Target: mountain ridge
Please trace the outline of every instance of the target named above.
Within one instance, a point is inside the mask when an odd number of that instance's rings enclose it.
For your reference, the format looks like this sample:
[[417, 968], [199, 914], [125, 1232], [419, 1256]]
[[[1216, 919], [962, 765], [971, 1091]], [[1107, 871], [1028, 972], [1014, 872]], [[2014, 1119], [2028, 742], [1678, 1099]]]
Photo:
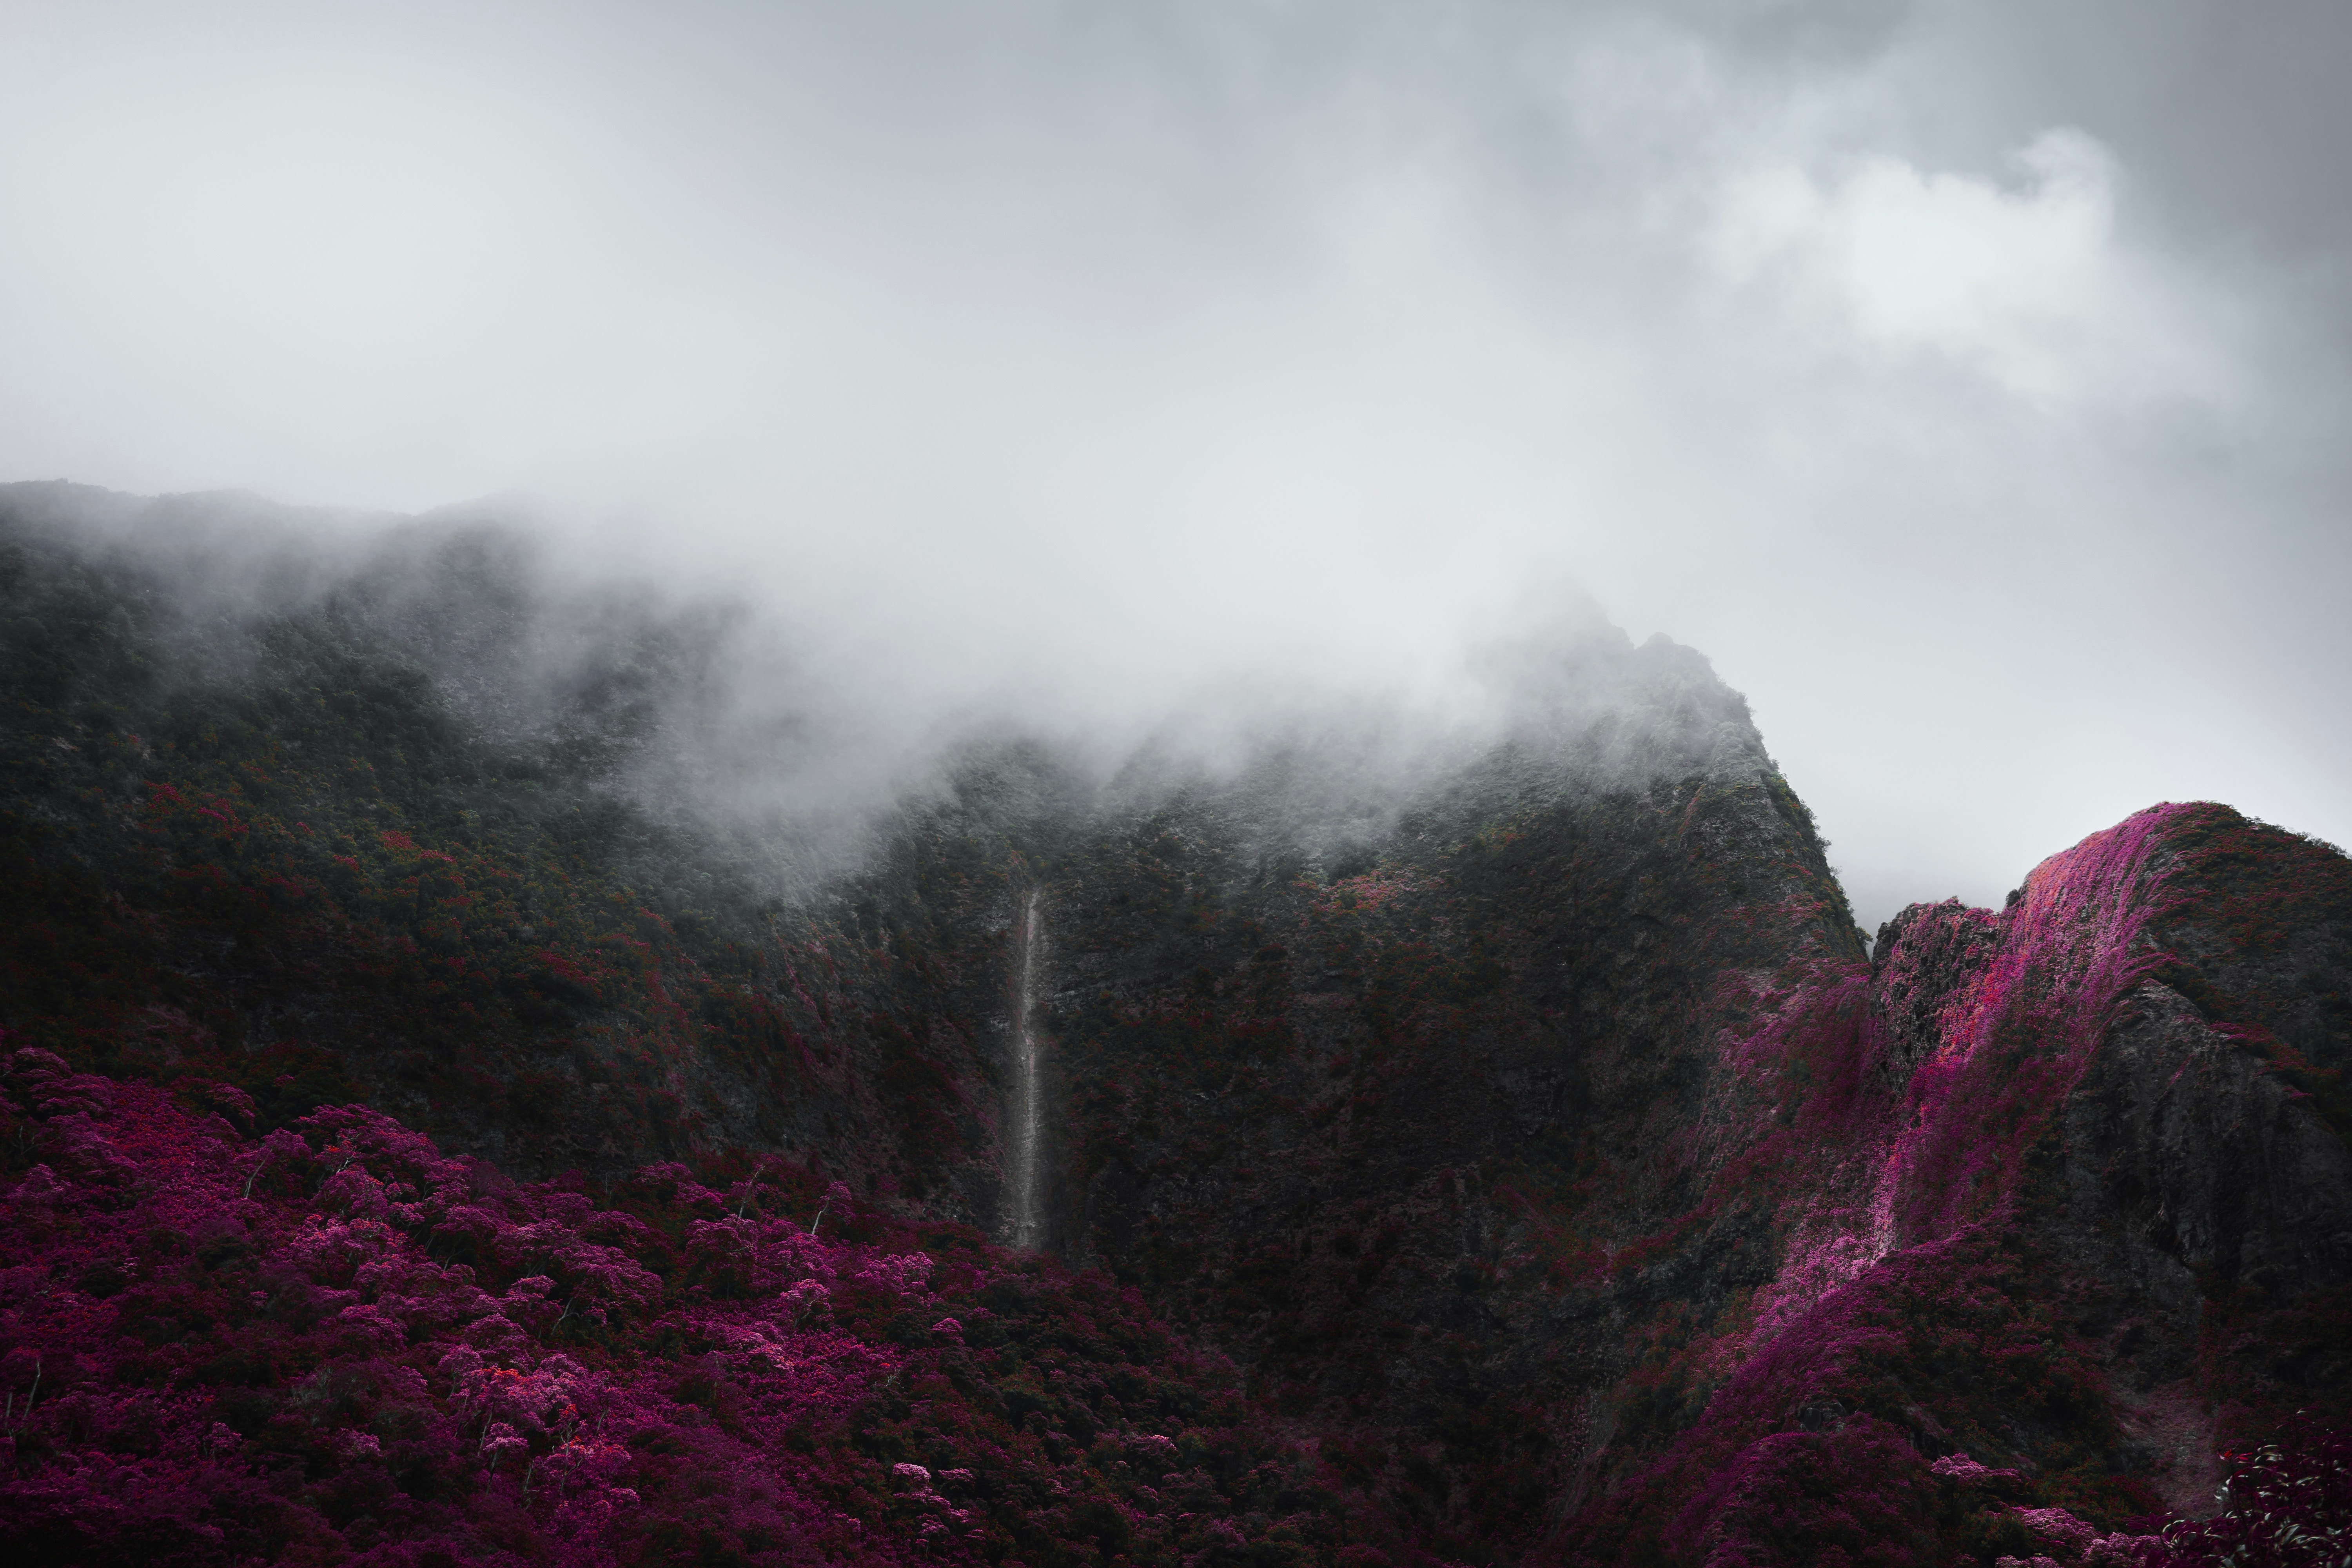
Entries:
[[[1022, 1533], [1020, 1506], [927, 1552], [1066, 1560], [1670, 1562], [2107, 1560], [2170, 1551], [2129, 1521], [2192, 1508], [2218, 1477], [2210, 1455], [2308, 1409], [2339, 1422], [2352, 1373], [2352, 1180], [2343, 1076], [2352, 1047], [2352, 871], [2340, 852], [2209, 805], [2156, 806], [2043, 861], [2003, 910], [1914, 904], [1864, 946], [1808, 811], [1702, 655], [1580, 617], [1489, 653], [1508, 720], [1475, 747], [1384, 770], [1279, 738], [1233, 765], [1099, 773], [1018, 738], [965, 750], [929, 789], [879, 816], [867, 859], [794, 900], [756, 868], [779, 842], [659, 801], [678, 730], [708, 722], [728, 634], [707, 611], [557, 605], [498, 536], [462, 525], [291, 574], [282, 593], [187, 622], [154, 555], [62, 516], [87, 496], [0, 493], [0, 574], [10, 691], [5, 1016], [17, 1056], [10, 1202], [107, 1178], [105, 1101], [150, 1084], [251, 1110], [222, 1148], [301, 1133], [315, 1163], [361, 1104], [528, 1181], [503, 1224], [541, 1226], [567, 1190], [621, 1204], [644, 1169], [749, 1207], [768, 1186], [806, 1215], [837, 1201], [902, 1240], [952, 1234], [978, 1269], [898, 1297], [981, 1302], [997, 1274], [1094, 1279], [1233, 1376], [1227, 1427], [1324, 1489], [1292, 1532], [1231, 1476], [1161, 1539], [1134, 1458], [1073, 1458], [1071, 1423], [1137, 1436], [1118, 1412], [1056, 1405], [1009, 1476], [1074, 1462], [1093, 1535]], [[1043, 923], [1044, 1258], [1005, 1251], [1016, 913], [1033, 897]], [[665, 1242], [634, 1255], [677, 1312], [702, 1277]], [[635, 1327], [591, 1346], [523, 1326], [514, 1359], [624, 1353]], [[726, 1202], [662, 1200], [670, 1233], [727, 1223]], [[965, 1393], [975, 1420], [1028, 1432], [1016, 1398]], [[801, 1221], [739, 1244], [815, 1259]], [[265, 1227], [282, 1249], [308, 1224], [291, 1188]], [[866, 1344], [917, 1331], [896, 1309], [855, 1321]], [[409, 1364], [463, 1331], [411, 1322]], [[449, 1208], [402, 1222], [428, 1252]], [[78, 1072], [89, 1110], [42, 1108]], [[327, 1427], [303, 1462], [340, 1474]], [[536, 1461], [580, 1436], [519, 1436]], [[467, 1496], [504, 1496], [494, 1462]]]

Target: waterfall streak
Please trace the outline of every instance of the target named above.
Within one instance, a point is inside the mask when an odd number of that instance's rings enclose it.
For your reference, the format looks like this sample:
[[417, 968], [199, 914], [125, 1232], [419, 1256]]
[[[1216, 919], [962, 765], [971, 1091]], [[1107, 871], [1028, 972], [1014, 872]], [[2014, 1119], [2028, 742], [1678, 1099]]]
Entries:
[[1014, 1019], [1014, 1089], [1016, 1110], [1013, 1145], [1012, 1246], [1026, 1249], [1041, 1245], [1043, 1227], [1039, 1186], [1042, 1122], [1042, 1093], [1038, 1044], [1034, 1018], [1034, 980], [1039, 944], [1040, 893], [1032, 891], [1024, 903], [1020, 927], [1018, 986]]

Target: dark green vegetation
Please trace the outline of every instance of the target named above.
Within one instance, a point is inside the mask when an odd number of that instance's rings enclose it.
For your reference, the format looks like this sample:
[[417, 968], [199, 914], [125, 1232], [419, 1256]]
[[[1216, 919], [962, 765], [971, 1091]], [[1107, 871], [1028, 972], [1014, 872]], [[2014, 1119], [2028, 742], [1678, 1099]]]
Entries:
[[74, 495], [21, 486], [0, 526], [0, 652], [7, 669], [5, 798], [0, 798], [0, 964], [10, 1025], [33, 1042], [101, 1071], [210, 1074], [250, 1091], [270, 1121], [356, 1095], [525, 1173], [618, 1168], [719, 1142], [788, 1146], [830, 1137], [855, 1170], [893, 1165], [918, 1191], [938, 1176], [940, 1145], [917, 1125], [939, 1118], [930, 1067], [906, 1047], [926, 1029], [861, 977], [898, 962], [805, 917], [785, 918], [744, 842], [684, 813], [656, 814], [625, 787], [628, 759], [662, 745], [715, 658], [709, 617], [657, 615], [628, 602], [572, 607], [586, 651], [550, 671], [527, 667], [553, 622], [511, 540], [477, 529], [398, 535], [344, 575], [247, 598], [193, 603], [158, 552], [92, 549], [69, 528]]
[[[252, 1098], [256, 1136], [355, 1100], [523, 1180], [497, 1222], [528, 1229], [565, 1192], [667, 1237], [631, 1253], [673, 1312], [742, 1299], [772, 1317], [791, 1268], [737, 1291], [677, 1247], [755, 1190], [795, 1227], [843, 1181], [876, 1255], [968, 1258], [925, 1286], [960, 1311], [1018, 1278], [1034, 1335], [1067, 1313], [1081, 1414], [1042, 1372], [918, 1400], [898, 1381], [835, 1464], [847, 1427], [761, 1457], [813, 1509], [856, 1511], [866, 1461], [954, 1469], [974, 1444], [1011, 1454], [1043, 1535], [1000, 1510], [977, 1541], [924, 1531], [925, 1506], [896, 1512], [870, 1547], [1024, 1561], [1349, 1562], [1774, 1563], [2166, 1560], [2135, 1519], [2204, 1503], [2222, 1466], [2302, 1408], [2313, 1455], [2352, 1392], [2352, 1187], [2343, 1077], [2352, 1059], [2352, 867], [2336, 852], [2210, 805], [2157, 807], [2044, 863], [2003, 911], [1915, 905], [1864, 951], [1808, 811], [1766, 755], [1743, 703], [1689, 650], [1589, 627], [1496, 658], [1509, 722], [1479, 744], [1387, 772], [1331, 740], [1270, 742], [1226, 773], [1141, 760], [1104, 782], [1028, 743], [976, 745], [883, 818], [858, 869], [785, 894], [791, 835], [700, 807], [737, 623], [623, 597], [554, 594], [508, 535], [455, 526], [381, 535], [335, 567], [251, 546], [216, 589], [162, 547], [95, 545], [86, 521], [121, 500], [20, 486], [0, 500], [7, 776], [0, 814], [0, 1027], [117, 1084]], [[1035, 891], [1045, 932], [1035, 1004], [1051, 1084], [1045, 1156], [1051, 1261], [1002, 1253], [1015, 911]], [[1142, 1496], [1133, 1444], [1181, 1419], [1226, 1435], [1197, 1503]], [[719, 1355], [639, 1316], [515, 1350], [519, 1377], [554, 1355]], [[630, 1562], [790, 1559], [757, 1530], [716, 1544], [628, 1525], [593, 1547]], [[866, 1356], [937, 1355], [926, 1324], [880, 1310], [843, 1323]], [[12, 1182], [79, 1137], [28, 1102], [9, 1143]], [[717, 1197], [641, 1213], [641, 1170], [682, 1162]], [[448, 1537], [519, 1552], [556, 1524], [518, 1503], [510, 1541], [447, 1513]], [[1146, 1419], [1119, 1380], [1160, 1363]], [[642, 1397], [719, 1414], [679, 1382]], [[429, 1252], [441, 1215], [402, 1232]]]

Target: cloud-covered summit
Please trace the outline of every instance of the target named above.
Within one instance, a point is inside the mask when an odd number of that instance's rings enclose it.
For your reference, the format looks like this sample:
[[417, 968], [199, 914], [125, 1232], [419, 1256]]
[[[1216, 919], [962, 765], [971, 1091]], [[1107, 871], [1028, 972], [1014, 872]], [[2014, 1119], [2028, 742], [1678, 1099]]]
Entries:
[[1142, 12], [1041, 2], [1003, 6], [517, 6], [16, 8], [0, 24], [0, 475], [416, 511], [488, 493], [530, 492], [596, 565], [773, 598], [870, 682], [870, 710], [916, 726], [1018, 696], [1037, 711], [1111, 723], [1254, 668], [1422, 689], [1529, 575], [1573, 574], [1625, 626], [1707, 649], [1822, 816], [1866, 911], [1946, 890], [1990, 899], [2012, 865], [2158, 798], [2218, 797], [2337, 838], [2352, 833], [2342, 689], [2347, 304], [2342, 18], [2330, 7], [1818, 4], [1240, 5]]

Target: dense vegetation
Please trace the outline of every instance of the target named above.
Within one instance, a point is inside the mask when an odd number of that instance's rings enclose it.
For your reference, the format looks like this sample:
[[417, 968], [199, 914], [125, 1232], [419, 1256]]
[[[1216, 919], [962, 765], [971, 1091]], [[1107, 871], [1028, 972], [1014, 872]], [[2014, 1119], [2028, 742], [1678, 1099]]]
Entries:
[[708, 675], [707, 616], [590, 604], [581, 654], [536, 677], [524, 665], [553, 618], [513, 551], [477, 530], [394, 540], [370, 564], [303, 592], [190, 607], [157, 561], [9, 518], [0, 534], [0, 650], [7, 682], [0, 812], [0, 975], [13, 1027], [86, 1068], [164, 1077], [198, 1070], [251, 1093], [267, 1124], [358, 1096], [521, 1172], [617, 1171], [715, 1142], [804, 1146], [831, 1131], [835, 1157], [923, 1191], [954, 1158], [965, 1132], [936, 1112], [941, 1071], [908, 1044], [928, 1032], [862, 977], [898, 961], [781, 901], [743, 838], [687, 811], [651, 809], [627, 764], [675, 742], [665, 728]]
[[1186, 1351], [1129, 1289], [989, 1246], [967, 1227], [901, 1219], [775, 1162], [651, 1165], [607, 1189], [573, 1178], [517, 1184], [362, 1107], [323, 1108], [265, 1136], [236, 1088], [183, 1075], [172, 1089], [72, 1072], [53, 1054], [26, 1047], [8, 1058], [0, 1134], [16, 1157], [0, 1274], [9, 1473], [0, 1479], [0, 1550], [12, 1563], [735, 1563], [904, 1562], [1378, 1563], [1380, 1531], [1306, 1446], [1276, 1440], [1238, 1395], [1229, 1370]]

